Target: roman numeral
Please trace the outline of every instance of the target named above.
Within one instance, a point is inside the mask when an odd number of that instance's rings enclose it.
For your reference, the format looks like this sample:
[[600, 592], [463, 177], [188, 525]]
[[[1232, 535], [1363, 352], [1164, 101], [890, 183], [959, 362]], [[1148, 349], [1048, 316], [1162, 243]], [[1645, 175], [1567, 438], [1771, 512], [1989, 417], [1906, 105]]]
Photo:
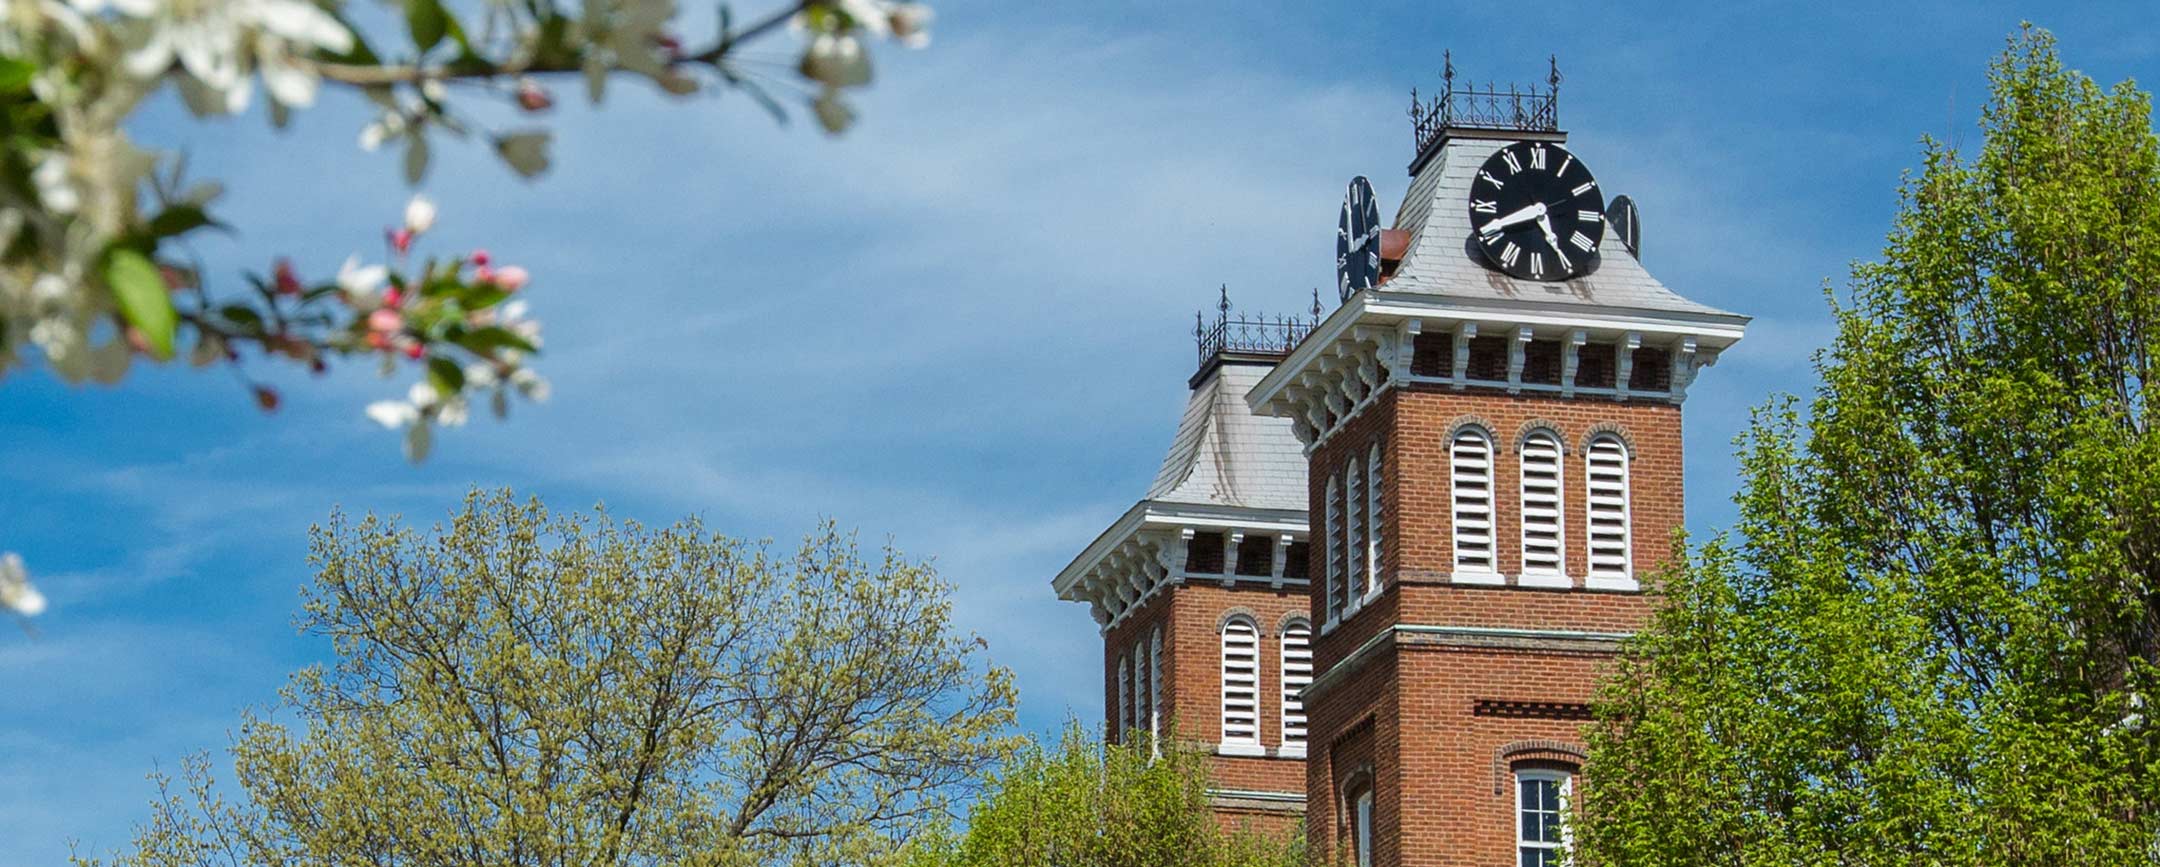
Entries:
[[1572, 190], [1572, 195], [1579, 196], [1595, 188], [1596, 182], [1593, 180], [1580, 185], [1576, 187]]
[[1521, 172], [1521, 164], [1515, 154], [1509, 151], [1503, 151], [1501, 154], [1503, 161], [1507, 164], [1511, 175]]
[[1531, 263], [1530, 270], [1533, 277], [1540, 277], [1544, 276], [1543, 258], [1541, 253], [1533, 253], [1531, 256]]
[[1556, 249], [1554, 251], [1555, 257], [1558, 261], [1560, 269], [1564, 272], [1572, 269], [1572, 262], [1565, 256], [1563, 251]]
[[1472, 210], [1477, 213], [1496, 214], [1497, 210], [1497, 201], [1477, 200], [1473, 199], [1472, 204]]
[[1578, 211], [1577, 220], [1584, 222], [1602, 222], [1603, 216], [1600, 212], [1593, 210], [1583, 209]]
[[1479, 175], [1480, 179], [1493, 185], [1496, 189], [1504, 187], [1504, 183], [1483, 170], [1479, 170]]
[[1520, 256], [1522, 250], [1512, 241], [1507, 243], [1501, 252], [1500, 257], [1502, 264], [1508, 267], [1513, 267]]
[[1575, 231], [1570, 238], [1571, 243], [1584, 252], [1588, 252], [1592, 250], [1595, 243], [1580, 231]]
[[1531, 166], [1536, 169], [1544, 169], [1546, 166], [1546, 151], [1542, 145], [1535, 145], [1531, 150]]
[[1572, 155], [1568, 154], [1564, 159], [1558, 170], [1555, 173], [1556, 176], [1564, 176], [1568, 169], [1572, 163]]

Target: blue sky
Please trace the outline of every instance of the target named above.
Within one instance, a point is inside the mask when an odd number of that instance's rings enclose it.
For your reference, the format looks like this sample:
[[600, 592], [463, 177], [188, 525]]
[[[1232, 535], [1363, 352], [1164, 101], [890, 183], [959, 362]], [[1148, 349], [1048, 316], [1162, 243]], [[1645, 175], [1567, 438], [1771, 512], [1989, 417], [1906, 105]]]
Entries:
[[[1830, 335], [1822, 287], [1876, 251], [1922, 134], [1973, 144], [1986, 64], [2023, 17], [2056, 30], [2068, 62], [2106, 82], [2151, 74], [2160, 45], [2142, 4], [1731, 4], [1016, 4], [949, 0], [927, 52], [883, 51], [856, 131], [829, 141], [801, 122], [779, 129], [739, 95], [672, 101], [627, 83], [599, 110], [558, 110], [555, 172], [535, 186], [516, 181], [478, 148], [443, 145], [425, 190], [443, 206], [435, 250], [483, 246], [535, 273], [529, 298], [546, 324], [554, 402], [442, 436], [430, 463], [411, 468], [359, 409], [403, 389], [358, 369], [288, 387], [284, 411], [263, 417], [228, 375], [143, 369], [118, 388], [69, 389], [35, 370], [0, 381], [0, 548], [23, 552], [55, 605], [31, 636], [0, 628], [0, 864], [54, 863], [72, 838], [93, 851], [118, 845], [146, 810], [145, 772], [223, 743], [240, 707], [268, 702], [288, 672], [325, 652], [292, 628], [308, 526], [336, 506], [437, 520], [470, 485], [509, 485], [567, 509], [604, 501], [618, 514], [658, 523], [694, 513], [725, 533], [790, 540], [826, 516], [937, 562], [958, 588], [958, 614], [1019, 677], [1028, 727], [1099, 716], [1097, 636], [1083, 608], [1053, 600], [1049, 577], [1145, 489], [1170, 438], [1191, 367], [1190, 316], [1225, 282], [1241, 307], [1294, 312], [1332, 278], [1333, 219], [1348, 177], [1368, 174], [1390, 214], [1408, 179], [1407, 90], [1436, 87], [1443, 47], [1466, 77], [1535, 81], [1555, 52], [1566, 75], [1560, 113], [1575, 152], [1644, 210], [1646, 265], [1684, 295], [1758, 317], [1749, 338], [1699, 379], [1687, 408], [1689, 519], [1702, 532], [1730, 519], [1731, 437], [1770, 392], [1810, 388], [1807, 354]], [[189, 151], [195, 171], [228, 183], [224, 214], [245, 232], [201, 247], [220, 274], [288, 255], [313, 274], [365, 250], [406, 199], [394, 156], [354, 150], [360, 105], [332, 97], [277, 135], [257, 116], [203, 126], [161, 109], [136, 128], [139, 139]]]

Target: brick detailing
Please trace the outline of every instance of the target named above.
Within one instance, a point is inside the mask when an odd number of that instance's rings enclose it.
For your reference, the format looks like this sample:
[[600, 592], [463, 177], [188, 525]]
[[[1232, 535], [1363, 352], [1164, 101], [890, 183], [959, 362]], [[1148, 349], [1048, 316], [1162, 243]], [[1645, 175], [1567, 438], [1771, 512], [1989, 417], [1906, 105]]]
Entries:
[[1516, 770], [1528, 768], [1563, 769], [1573, 773], [1578, 771], [1587, 760], [1586, 750], [1573, 744], [1549, 740], [1530, 740], [1507, 744], [1495, 750], [1493, 758], [1493, 795], [1504, 797], [1508, 795], [1509, 783]]
[[1476, 702], [1472, 712], [1479, 716], [1490, 716], [1576, 720], [1588, 720], [1592, 718], [1591, 706], [1583, 703], [1530, 701], [1517, 701], [1485, 699]]

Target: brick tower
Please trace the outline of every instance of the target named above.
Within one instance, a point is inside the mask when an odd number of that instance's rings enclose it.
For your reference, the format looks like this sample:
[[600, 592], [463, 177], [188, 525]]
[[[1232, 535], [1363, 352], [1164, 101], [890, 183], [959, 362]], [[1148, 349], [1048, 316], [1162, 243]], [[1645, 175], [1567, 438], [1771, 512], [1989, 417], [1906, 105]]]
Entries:
[[[1306, 830], [1315, 853], [1340, 853], [1355, 865], [1559, 865], [1568, 845], [1559, 826], [1583, 759], [1581, 732], [1598, 674], [1650, 609], [1637, 581], [1660, 564], [1683, 517], [1681, 405], [1694, 374], [1742, 336], [1747, 318], [1689, 301], [1665, 287], [1639, 264], [1632, 204], [1588, 197], [1595, 183], [1554, 122], [1555, 90], [1468, 93], [1452, 86], [1414, 111], [1419, 147], [1393, 228], [1374, 232], [1380, 254], [1376, 285], [1347, 287], [1342, 303], [1246, 394], [1254, 412], [1287, 420], [1307, 459], [1314, 681], [1301, 694], [1307, 709]], [[1573, 239], [1594, 220], [1604, 237]], [[1541, 184], [1560, 193], [1520, 198]]]
[[1253, 414], [1244, 397], [1313, 325], [1313, 320], [1231, 318], [1226, 292], [1213, 324], [1197, 323], [1200, 368], [1189, 380], [1190, 396], [1170, 449], [1150, 490], [1060, 572], [1052, 584], [1060, 598], [1088, 604], [1103, 636], [1106, 724], [1112, 740], [1161, 736], [1213, 754], [1214, 808], [1225, 826], [1286, 833], [1301, 821], [1305, 798], [1305, 715], [1296, 696], [1311, 677], [1305, 460], [1289, 420]]

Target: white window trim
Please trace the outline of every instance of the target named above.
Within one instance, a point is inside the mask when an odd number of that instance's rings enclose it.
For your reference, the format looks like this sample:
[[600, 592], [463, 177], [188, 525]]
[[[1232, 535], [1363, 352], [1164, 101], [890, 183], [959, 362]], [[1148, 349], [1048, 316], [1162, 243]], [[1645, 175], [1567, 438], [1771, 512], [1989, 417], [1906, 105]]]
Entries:
[[1338, 504], [1341, 488], [1340, 473], [1330, 477], [1327, 487], [1322, 531], [1325, 537], [1323, 590], [1321, 607], [1330, 628], [1344, 616], [1342, 608], [1337, 606], [1338, 593], [1344, 580], [1344, 553], [1341, 541], [1342, 516]]
[[1130, 662], [1128, 654], [1120, 654], [1116, 670], [1117, 690], [1117, 718], [1116, 731], [1117, 739], [1120, 743], [1124, 742], [1131, 728], [1132, 710], [1130, 691]]
[[[1289, 639], [1293, 630], [1302, 629], [1304, 634], [1304, 671], [1297, 676], [1304, 685], [1309, 685], [1313, 677], [1312, 652], [1313, 632], [1310, 626], [1301, 620], [1295, 620], [1285, 626], [1278, 637], [1279, 687], [1281, 702], [1279, 717], [1279, 753], [1287, 755], [1294, 747], [1298, 755], [1303, 755], [1309, 735], [1309, 711], [1295, 695], [1292, 686], [1291, 657]], [[1291, 709], [1294, 702], [1303, 732], [1293, 738], [1291, 731]]]
[[[1566, 461], [1565, 448], [1561, 441], [1550, 432], [1538, 431], [1525, 437], [1518, 451], [1518, 481], [1521, 489], [1517, 503], [1522, 569], [1517, 581], [1518, 586], [1537, 588], [1570, 588], [1574, 583], [1566, 572], [1567, 551], [1565, 521], [1567, 487], [1564, 482]], [[1559, 556], [1558, 569], [1533, 569], [1528, 565], [1530, 542], [1527, 508], [1531, 499], [1525, 454], [1532, 440], [1545, 440], [1554, 451], [1554, 503], [1556, 514], [1555, 541]]]
[[[1560, 851], [1563, 863], [1567, 862], [1572, 852], [1572, 836], [1567, 818], [1572, 798], [1572, 786], [1573, 774], [1565, 771], [1542, 769], [1519, 769], [1514, 773], [1515, 783], [1512, 799], [1514, 822], [1514, 853], [1510, 863], [1520, 863], [1521, 850], [1527, 847], [1556, 849]], [[1526, 780], [1554, 781], [1559, 784], [1561, 824], [1561, 840], [1557, 845], [1530, 841], [1524, 838], [1521, 795], [1522, 783]]]
[[1239, 757], [1267, 757], [1267, 750], [1256, 742], [1224, 741], [1217, 745], [1216, 755]]
[[1149, 638], [1147, 661], [1149, 670], [1149, 701], [1150, 715], [1147, 728], [1151, 737], [1159, 740], [1162, 714], [1160, 705], [1161, 683], [1160, 655], [1161, 649], [1161, 626], [1155, 626]]
[[1363, 554], [1365, 530], [1363, 518], [1364, 496], [1361, 460], [1354, 454], [1346, 461], [1344, 494], [1345, 528], [1343, 547], [1345, 552], [1344, 582], [1341, 591], [1344, 597], [1345, 618], [1355, 613], [1364, 597], [1360, 587], [1365, 569]]
[[[1482, 430], [1466, 429], [1451, 434], [1447, 442], [1448, 458], [1450, 536], [1452, 564], [1454, 568], [1451, 579], [1454, 583], [1475, 584], [1505, 584], [1505, 578], [1497, 571], [1495, 531], [1497, 527], [1494, 457], [1491, 436]], [[1462, 491], [1459, 485], [1460, 474], [1456, 465], [1458, 444], [1466, 436], [1474, 437], [1483, 442], [1485, 454], [1484, 480], [1486, 505], [1486, 567], [1481, 569], [1466, 568], [1462, 550], [1463, 529], [1456, 523], [1460, 520]]]
[[1383, 467], [1380, 446], [1376, 443], [1369, 448], [1366, 463], [1366, 516], [1367, 520], [1365, 586], [1360, 605], [1378, 595], [1381, 584], [1380, 565], [1382, 542], [1382, 530], [1385, 514], [1381, 480]]
[[[1263, 653], [1260, 633], [1256, 623], [1250, 618], [1241, 614], [1231, 618], [1224, 623], [1218, 644], [1219, 652], [1218, 669], [1220, 701], [1219, 706], [1220, 752], [1225, 755], [1265, 755], [1261, 734], [1264, 727], [1264, 704], [1261, 697], [1263, 681], [1261, 674]], [[1250, 714], [1251, 712], [1250, 737], [1233, 737], [1231, 733], [1231, 678], [1230, 639], [1234, 630], [1250, 638], [1251, 658]]]
[[[1592, 437], [1583, 449], [1585, 538], [1586, 573], [1584, 585], [1587, 589], [1632, 592], [1639, 592], [1640, 586], [1633, 568], [1632, 449], [1621, 439], [1608, 433]], [[1618, 446], [1621, 457], [1621, 480], [1620, 485], [1622, 524], [1622, 548], [1625, 560], [1624, 572], [1621, 576], [1601, 575], [1589, 564], [1595, 537], [1589, 528], [1594, 506], [1591, 500], [1590, 465], [1595, 447], [1599, 442], [1609, 442]]]

